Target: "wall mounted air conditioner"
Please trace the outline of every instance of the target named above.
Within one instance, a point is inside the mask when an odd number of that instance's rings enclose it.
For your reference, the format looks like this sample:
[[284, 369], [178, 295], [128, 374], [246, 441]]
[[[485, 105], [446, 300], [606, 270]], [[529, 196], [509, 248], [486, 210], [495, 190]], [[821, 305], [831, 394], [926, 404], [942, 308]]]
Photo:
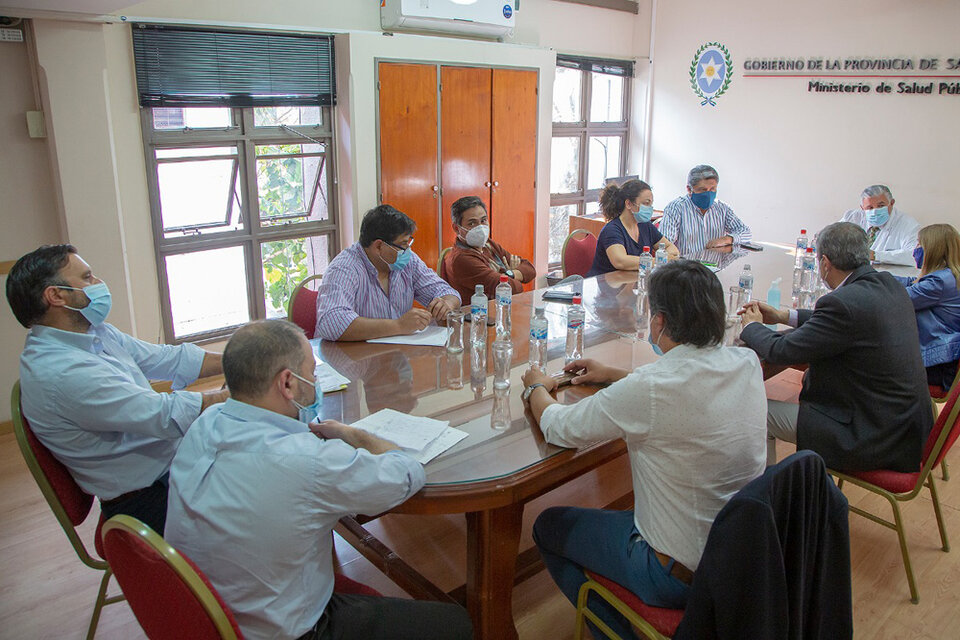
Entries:
[[380, 0], [381, 27], [386, 31], [403, 30], [436, 32], [498, 38], [511, 34], [515, 24], [515, 0]]

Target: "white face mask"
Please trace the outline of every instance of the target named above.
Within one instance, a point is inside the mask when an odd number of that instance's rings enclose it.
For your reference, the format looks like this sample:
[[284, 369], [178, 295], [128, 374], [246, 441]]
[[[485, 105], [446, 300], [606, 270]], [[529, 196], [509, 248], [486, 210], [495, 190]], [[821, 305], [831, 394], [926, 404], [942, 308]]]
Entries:
[[482, 248], [486, 244], [490, 234], [490, 230], [488, 225], [478, 225], [467, 231], [464, 241], [470, 246], [476, 248]]

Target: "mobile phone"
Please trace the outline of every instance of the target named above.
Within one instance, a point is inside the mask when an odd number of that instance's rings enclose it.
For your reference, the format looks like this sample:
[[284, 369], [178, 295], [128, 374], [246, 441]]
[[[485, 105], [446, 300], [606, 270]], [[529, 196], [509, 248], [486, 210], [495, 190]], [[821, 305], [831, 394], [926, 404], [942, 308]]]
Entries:
[[560, 371], [556, 373], [551, 376], [557, 383], [558, 388], [566, 386], [572, 383], [572, 379], [579, 373], [575, 372]]

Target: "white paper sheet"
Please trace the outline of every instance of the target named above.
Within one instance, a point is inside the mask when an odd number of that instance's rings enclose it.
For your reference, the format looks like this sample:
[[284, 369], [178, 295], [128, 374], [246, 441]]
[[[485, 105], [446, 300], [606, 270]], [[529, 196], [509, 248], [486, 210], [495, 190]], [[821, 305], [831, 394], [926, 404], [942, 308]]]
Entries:
[[466, 432], [452, 427], [447, 427], [434, 441], [427, 445], [425, 449], [416, 456], [419, 462], [425, 465], [434, 458], [452, 447], [470, 435]]
[[338, 372], [330, 365], [326, 363], [321, 363], [316, 366], [314, 373], [316, 379], [320, 382], [321, 390], [325, 393], [329, 393], [345, 389], [350, 384], [350, 380]]
[[420, 453], [448, 428], [449, 423], [429, 418], [412, 416], [390, 409], [383, 409], [352, 424], [354, 427], [362, 429], [384, 439], [395, 443], [401, 447], [412, 452]]
[[372, 339], [366, 341], [370, 343], [414, 345], [421, 346], [436, 346], [441, 347], [446, 345], [450, 330], [446, 327], [442, 327], [437, 325], [430, 325], [422, 330], [410, 335], [403, 335]]

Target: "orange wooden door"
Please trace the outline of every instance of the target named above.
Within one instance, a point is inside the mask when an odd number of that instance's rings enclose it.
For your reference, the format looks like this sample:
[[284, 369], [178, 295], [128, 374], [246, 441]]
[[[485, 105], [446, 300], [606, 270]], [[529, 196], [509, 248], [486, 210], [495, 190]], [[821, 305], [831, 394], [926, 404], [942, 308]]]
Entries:
[[490, 207], [492, 223], [491, 234], [507, 251], [533, 261], [535, 242], [537, 121], [538, 114], [537, 95], [537, 71], [494, 69], [492, 80], [492, 189]]
[[415, 251], [430, 268], [435, 268], [439, 254], [438, 231], [438, 210], [439, 196], [437, 132], [438, 124], [437, 80], [436, 66], [380, 62], [378, 67], [379, 85], [380, 190], [382, 203], [392, 205], [412, 218], [417, 224]]
[[441, 161], [442, 205], [440, 216], [443, 246], [450, 247], [456, 239], [451, 225], [450, 208], [453, 202], [464, 196], [473, 195], [481, 197], [490, 209], [491, 159], [491, 68], [457, 67], [446, 67], [441, 68]]

